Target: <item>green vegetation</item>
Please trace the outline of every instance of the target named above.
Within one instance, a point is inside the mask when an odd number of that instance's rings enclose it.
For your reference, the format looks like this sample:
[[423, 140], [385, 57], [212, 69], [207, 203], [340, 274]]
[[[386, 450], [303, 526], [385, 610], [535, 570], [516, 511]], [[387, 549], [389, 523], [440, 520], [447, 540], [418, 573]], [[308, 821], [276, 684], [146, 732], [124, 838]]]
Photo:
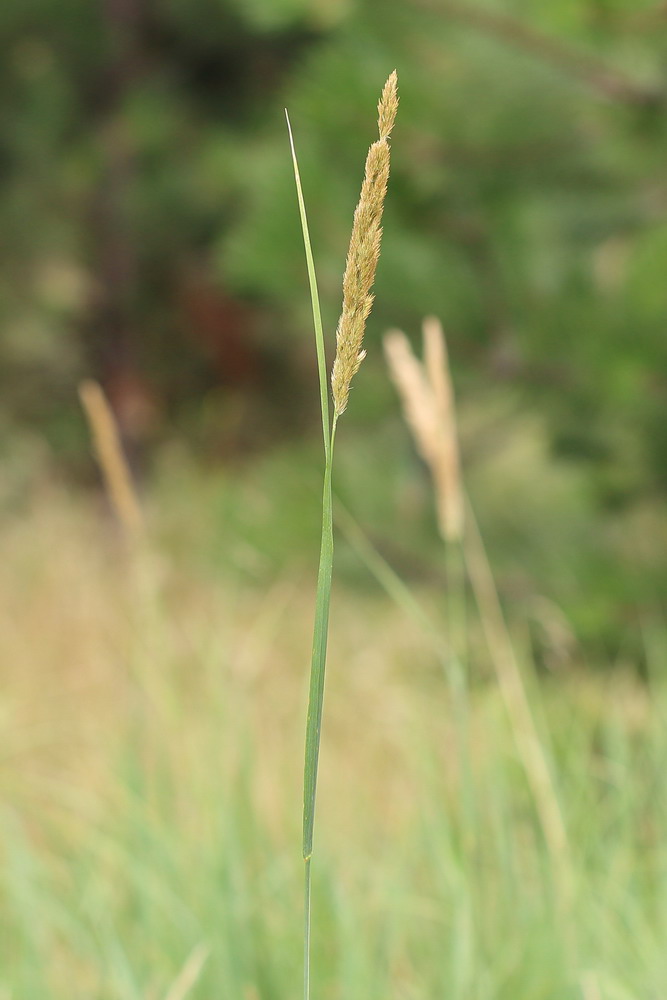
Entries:
[[[256, 479], [223, 485], [217, 510], [209, 486], [182, 496], [190, 518], [178, 524], [172, 494], [147, 498], [157, 541], [139, 563], [121, 549], [110, 527], [83, 502], [53, 488], [4, 528], [0, 622], [2, 772], [0, 988], [8, 998], [71, 1000], [181, 997], [175, 984], [189, 960], [197, 969], [187, 997], [294, 997], [301, 974], [301, 761], [313, 569], [285, 565], [269, 586], [243, 582], [235, 565], [214, 569], [204, 557], [217, 550], [252, 567], [265, 557], [260, 547], [238, 533], [240, 513], [265, 504], [265, 485]], [[574, 891], [570, 912], [561, 912], [550, 856], [484, 645], [473, 641], [469, 721], [470, 775], [464, 787], [457, 753], [457, 720], [441, 666], [444, 644], [380, 590], [349, 585], [336, 587], [321, 771], [313, 937], [313, 995], [320, 997], [459, 998], [627, 1000], [660, 994], [667, 972], [665, 740], [664, 629], [645, 634], [655, 674], [649, 687], [626, 673], [595, 677], [579, 662], [538, 686], [521, 629], [515, 631], [515, 646], [568, 830]], [[440, 630], [442, 597], [424, 582], [411, 590]], [[341, 564], [351, 567], [355, 557], [340, 541]]]
[[[0, 15], [3, 184], [0, 211], [4, 266], [0, 272], [0, 445], [15, 467], [9, 501], [26, 502], [19, 488], [45, 467], [90, 479], [88, 443], [75, 396], [79, 379], [101, 380], [121, 419], [125, 440], [138, 467], [178, 437], [205, 460], [251, 455], [317, 432], [307, 298], [296, 294], [303, 270], [289, 158], [285, 157], [283, 108], [287, 105], [303, 131], [301, 157], [328, 332], [334, 327], [350, 219], [367, 137], [367, 112], [388, 69], [397, 66], [403, 81], [403, 137], [395, 157], [387, 225], [393, 236], [377, 272], [377, 308], [369, 323], [364, 381], [347, 435], [373, 433], [384, 446], [399, 430], [380, 360], [380, 336], [389, 325], [414, 332], [426, 313], [440, 316], [447, 332], [462, 411], [463, 453], [470, 489], [484, 493], [486, 536], [503, 584], [506, 566], [520, 591], [554, 600], [598, 663], [642, 654], [636, 626], [666, 589], [667, 541], [662, 523], [667, 462], [664, 413], [666, 224], [665, 171], [667, 156], [664, 11], [654, 0], [560, 0], [538, 7], [523, 0], [416, 0], [408, 4], [369, 0], [223, 0], [88, 3], [7, 0]], [[512, 450], [521, 483], [485, 479], [492, 454]], [[366, 487], [379, 494], [389, 488], [382, 471]], [[404, 452], [404, 476], [414, 469]]]
[[[660, 1000], [667, 981], [667, 685], [667, 495], [664, 395], [667, 248], [666, 9], [655, 1], [412, 0], [104, 0], [7, 0], [0, 11], [1, 228], [0, 357], [0, 1000], [292, 1000], [302, 975], [303, 870], [299, 817], [304, 800], [304, 854], [311, 854], [325, 652], [331, 661], [322, 734], [312, 932], [305, 910], [312, 1000]], [[341, 275], [372, 103], [394, 65], [401, 76], [401, 113], [376, 298], [331, 492], [333, 438], [327, 400]], [[323, 304], [322, 320], [307, 241], [317, 340], [314, 352], [283, 112], [286, 104], [294, 120]], [[425, 314], [443, 318], [458, 402], [456, 434], [438, 321], [426, 321], [423, 364], [410, 347]], [[79, 390], [107, 464], [119, 526], [101, 487], [77, 394]], [[340, 414], [362, 345], [356, 325], [333, 400]], [[317, 354], [326, 457], [323, 526], [320, 517], [322, 462], [314, 358]], [[310, 721], [305, 723], [310, 627], [316, 613]], [[379, 347], [383, 339], [410, 426], [405, 428]], [[336, 534], [336, 584], [331, 592], [331, 518]], [[317, 602], [314, 560], [323, 527]], [[344, 317], [354, 284], [344, 277]], [[306, 795], [301, 765], [307, 724]]]

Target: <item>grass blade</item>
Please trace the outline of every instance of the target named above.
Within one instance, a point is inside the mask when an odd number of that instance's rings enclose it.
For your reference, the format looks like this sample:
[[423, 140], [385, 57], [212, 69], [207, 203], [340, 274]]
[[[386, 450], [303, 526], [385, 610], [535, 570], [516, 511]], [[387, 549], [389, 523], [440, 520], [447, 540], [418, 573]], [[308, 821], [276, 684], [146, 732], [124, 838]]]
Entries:
[[286, 118], [291, 150], [302, 231], [307, 267], [316, 344], [323, 434], [325, 455], [328, 462], [331, 451], [328, 385], [324, 339], [317, 282], [305, 205], [301, 183], [295, 146], [288, 113], [285, 108]]
[[323, 700], [333, 562], [332, 465], [336, 420], [330, 425], [327, 375], [324, 340], [318, 291], [307, 218], [294, 142], [288, 115], [286, 112], [310, 289], [317, 355], [325, 461], [322, 512], [322, 526], [311, 665], [304, 766], [303, 835], [302, 848], [305, 865], [304, 904], [304, 999], [308, 1000], [310, 992], [311, 864]]

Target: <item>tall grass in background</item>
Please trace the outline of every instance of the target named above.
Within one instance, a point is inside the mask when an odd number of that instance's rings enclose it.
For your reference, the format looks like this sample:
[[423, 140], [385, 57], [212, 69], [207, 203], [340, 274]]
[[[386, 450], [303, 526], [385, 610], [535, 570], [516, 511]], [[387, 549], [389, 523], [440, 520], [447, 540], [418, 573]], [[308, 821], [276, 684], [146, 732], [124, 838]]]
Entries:
[[[452, 655], [456, 685], [455, 709], [460, 715], [464, 734], [461, 743], [467, 742], [467, 684], [457, 657], [457, 636], [466, 616], [462, 614], [465, 570], [475, 597], [483, 630], [520, 759], [530, 786], [553, 868], [555, 890], [565, 933], [570, 933], [572, 917], [572, 877], [567, 833], [552, 773], [535, 721], [532, 707], [509, 633], [483, 542], [470, 504], [466, 504], [459, 462], [454, 397], [443, 330], [437, 318], [429, 317], [423, 323], [424, 364], [415, 357], [405, 334], [397, 330], [388, 332], [384, 339], [385, 353], [391, 375], [401, 398], [406, 422], [411, 430], [417, 449], [428, 466], [434, 486], [438, 526], [447, 554], [447, 598], [450, 606], [448, 639]], [[461, 760], [468, 761], [469, 747], [460, 744]], [[467, 783], [469, 776], [465, 772], [462, 782]]]
[[372, 288], [380, 252], [382, 231], [381, 224], [390, 166], [389, 139], [398, 109], [397, 76], [395, 70], [387, 80], [378, 104], [378, 138], [368, 151], [360, 197], [355, 211], [343, 282], [343, 306], [336, 333], [336, 351], [331, 378], [333, 420], [329, 414], [329, 384], [327, 376], [325, 346], [316, 276], [303, 194], [292, 132], [287, 118], [311, 296], [319, 377], [325, 467], [322, 509], [322, 529], [306, 731], [302, 849], [305, 868], [304, 889], [304, 999], [308, 1000], [310, 993], [311, 879], [315, 809], [323, 704], [333, 562], [333, 518], [332, 485], [333, 457], [337, 423], [347, 406], [351, 383], [365, 355], [362, 345], [365, 325], [373, 303]]

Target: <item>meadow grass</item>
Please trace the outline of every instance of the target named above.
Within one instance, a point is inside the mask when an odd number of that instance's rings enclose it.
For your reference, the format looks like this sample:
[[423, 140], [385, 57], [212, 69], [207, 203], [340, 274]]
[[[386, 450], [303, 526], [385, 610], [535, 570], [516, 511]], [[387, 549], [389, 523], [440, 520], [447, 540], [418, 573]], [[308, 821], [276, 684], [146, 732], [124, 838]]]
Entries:
[[[5, 512], [1, 526], [0, 601], [0, 1000], [284, 1000], [294, 996], [304, 956], [304, 990], [326, 1000], [661, 1000], [667, 980], [667, 805], [663, 777], [667, 740], [667, 692], [662, 678], [667, 639], [660, 624], [646, 633], [649, 682], [630, 671], [592, 672], [575, 660], [559, 674], [538, 676], [519, 614], [506, 614], [462, 483], [445, 345], [435, 320], [426, 322], [424, 361], [415, 358], [406, 339], [394, 332], [386, 348], [416, 444], [433, 477], [437, 528], [444, 546], [445, 588], [405, 582], [353, 516], [341, 506], [334, 515], [332, 477], [335, 428], [363, 354], [361, 337], [370, 306], [395, 100], [390, 79], [380, 104], [379, 139], [371, 148], [348, 256], [330, 409], [323, 334], [302, 193], [294, 155], [315, 321], [325, 456], [320, 569], [312, 650], [304, 784], [301, 770], [303, 666], [308, 657], [304, 626], [312, 614], [312, 584], [296, 559], [261, 584], [240, 568], [261, 566], [267, 554], [250, 536], [238, 547], [240, 524], [217, 519], [218, 511], [260, 511], [270, 488], [239, 475], [225, 484], [220, 508], [195, 489], [150, 492], [140, 510], [102, 395], [90, 384], [82, 392], [118, 519], [48, 481], [20, 514]], [[334, 516], [365, 583], [341, 585], [332, 599], [336, 628], [328, 635]], [[320, 739], [322, 746], [317, 865], [311, 874], [318, 918], [310, 923], [311, 867]], [[297, 853], [299, 802], [306, 877], [305, 936], [300, 927], [302, 862]], [[322, 729], [324, 669], [327, 648], [339, 667], [328, 680], [327, 725]], [[186, 514], [174, 527], [167, 514], [175, 491]], [[197, 544], [228, 555], [219, 563], [196, 558]], [[268, 511], [269, 534], [280, 534]]]
[[[0, 907], [0, 995], [17, 999], [172, 998], [184, 987], [191, 999], [293, 997], [300, 973], [301, 862], [298, 854], [305, 629], [312, 603], [308, 574], [294, 565], [268, 588], [240, 582], [236, 571], [212, 572], [170, 546], [155, 564], [153, 605], [147, 614], [127, 586], [127, 560], [90, 503], [52, 490], [3, 527], [0, 617], [2, 780]], [[453, 694], [443, 678], [436, 637], [384, 591], [341, 585], [334, 596], [335, 627], [329, 640], [332, 661], [346, 666], [330, 673], [319, 808], [316, 920], [313, 927], [313, 990], [327, 998], [455, 998], [531, 1000], [660, 998], [667, 975], [667, 860], [664, 782], [666, 692], [657, 680], [650, 689], [631, 675], [570, 672], [537, 682], [520, 638], [515, 645], [541, 736], [546, 740], [572, 850], [574, 951], [562, 924], [554, 866], [527, 776], [483, 646], [473, 641], [469, 720], [471, 754], [467, 792], [475, 814], [473, 845], [463, 809]], [[409, 588], [446, 644], [446, 631], [432, 586]], [[158, 498], [148, 502], [157, 528], [161, 527]], [[472, 640], [479, 626], [470, 610]]]

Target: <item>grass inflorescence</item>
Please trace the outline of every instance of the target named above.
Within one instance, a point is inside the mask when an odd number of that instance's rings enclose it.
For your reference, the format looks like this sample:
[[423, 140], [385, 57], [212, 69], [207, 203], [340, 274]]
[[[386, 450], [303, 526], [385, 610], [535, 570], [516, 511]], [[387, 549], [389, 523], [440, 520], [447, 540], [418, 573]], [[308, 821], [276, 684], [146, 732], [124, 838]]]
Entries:
[[347, 407], [351, 382], [365, 356], [362, 346], [365, 326], [373, 304], [372, 288], [380, 253], [382, 232], [381, 223], [390, 169], [390, 149], [389, 140], [398, 108], [397, 75], [395, 70], [387, 80], [378, 105], [378, 125], [379, 139], [372, 144], [368, 152], [360, 197], [355, 212], [343, 281], [343, 306], [336, 333], [336, 352], [331, 379], [335, 415], [340, 416]]

